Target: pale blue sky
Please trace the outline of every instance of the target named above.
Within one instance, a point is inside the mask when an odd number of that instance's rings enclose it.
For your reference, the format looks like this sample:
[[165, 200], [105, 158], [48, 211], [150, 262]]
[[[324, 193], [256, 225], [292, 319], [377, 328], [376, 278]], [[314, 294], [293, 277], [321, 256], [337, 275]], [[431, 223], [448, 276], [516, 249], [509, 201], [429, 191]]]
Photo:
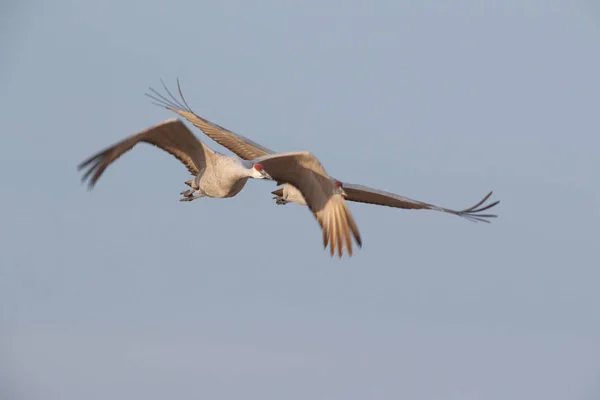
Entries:
[[[6, 2], [1, 18], [0, 171], [2, 211], [0, 218], [0, 398], [57, 400], [132, 399], [456, 399], [515, 400], [596, 399], [600, 397], [599, 180], [600, 7], [589, 2], [549, 0], [359, 1], [87, 1]], [[201, 199], [189, 204], [177, 202], [188, 172], [172, 156], [142, 144], [109, 168], [92, 193], [81, 184], [76, 165], [91, 154], [135, 132], [174, 116], [143, 97], [149, 86], [160, 88], [160, 78], [173, 88], [178, 76], [191, 107], [200, 115], [278, 151], [311, 150], [331, 175], [448, 207], [468, 207], [492, 189], [500, 218], [491, 224], [474, 224], [450, 215], [350, 204], [365, 243], [352, 259], [332, 259], [322, 248], [319, 227], [305, 207], [275, 205], [270, 194], [274, 184], [252, 180], [238, 197], [226, 200]], [[227, 151], [199, 133], [199, 137], [218, 151]]]

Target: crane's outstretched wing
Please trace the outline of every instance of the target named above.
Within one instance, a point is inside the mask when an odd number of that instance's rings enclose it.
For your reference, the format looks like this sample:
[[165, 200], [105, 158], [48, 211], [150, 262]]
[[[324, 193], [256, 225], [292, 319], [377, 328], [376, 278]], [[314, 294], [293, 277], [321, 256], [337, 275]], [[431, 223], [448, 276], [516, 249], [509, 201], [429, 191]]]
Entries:
[[171, 119], [146, 129], [136, 134], [132, 135], [108, 148], [103, 150], [84, 161], [78, 166], [78, 170], [88, 168], [82, 178], [82, 183], [93, 173], [88, 183], [89, 189], [92, 189], [107, 167], [122, 155], [130, 150], [137, 144], [141, 142], [146, 142], [164, 150], [174, 156], [185, 165], [189, 172], [195, 177], [206, 165], [206, 158], [211, 156], [214, 152], [209, 148], [203, 145], [182, 121], [178, 119]]
[[[501, 201], [497, 201], [485, 206], [481, 206], [491, 196], [493, 192], [489, 192], [482, 200], [472, 207], [462, 210], [454, 210], [414, 200], [395, 194], [367, 187], [361, 185], [342, 183], [342, 187], [346, 193], [345, 200], [404, 209], [424, 209], [441, 211], [459, 216], [473, 221], [477, 221], [489, 223], [488, 218], [497, 218], [496, 214], [482, 214], [480, 213], [495, 206]], [[280, 188], [270, 193], [276, 196], [283, 197], [283, 188]]]
[[181, 102], [174, 97], [162, 81], [163, 86], [170, 99], [162, 95], [152, 88], [148, 88], [153, 94], [145, 94], [153, 100], [154, 104], [164, 108], [177, 114], [184, 118], [198, 128], [205, 134], [234, 153], [239, 157], [245, 160], [250, 160], [270, 154], [274, 154], [275, 152], [245, 137], [230, 131], [195, 114], [188, 105], [182, 93], [178, 80], [177, 79], [178, 90], [181, 98]]
[[342, 257], [344, 243], [350, 256], [352, 255], [352, 243], [350, 231], [359, 247], [363, 245], [358, 228], [344, 200], [341, 191], [327, 174], [319, 161], [310, 152], [292, 152], [265, 156], [251, 161], [255, 164], [261, 164], [265, 171], [275, 180], [280, 182], [289, 183], [300, 190], [308, 206], [321, 226], [323, 234], [323, 244], [325, 248], [330, 244], [330, 252], [333, 257], [337, 247], [338, 256]]
[[489, 223], [489, 218], [496, 218], [498, 215], [490, 214], [482, 214], [482, 212], [488, 210], [497, 205], [499, 201], [483, 206], [482, 206], [494, 192], [489, 192], [480, 202], [469, 208], [462, 210], [454, 210], [415, 200], [395, 194], [355, 184], [342, 183], [342, 186], [347, 195], [346, 200], [405, 209], [422, 209], [435, 210], [449, 213], [475, 221], [479, 221]]

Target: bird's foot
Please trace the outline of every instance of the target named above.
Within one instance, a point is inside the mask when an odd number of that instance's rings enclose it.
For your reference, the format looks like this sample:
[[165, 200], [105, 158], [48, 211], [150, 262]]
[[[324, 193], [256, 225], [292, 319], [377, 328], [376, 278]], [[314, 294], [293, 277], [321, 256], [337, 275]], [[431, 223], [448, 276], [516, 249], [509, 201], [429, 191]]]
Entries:
[[193, 195], [194, 191], [193, 189], [189, 189], [191, 190], [186, 190], [181, 192], [180, 194], [186, 197], [188, 197], [192, 195]]
[[275, 199], [277, 205], [285, 205], [289, 203], [289, 201], [280, 196], [276, 196], [272, 198]]
[[189, 189], [191, 190], [186, 190], [180, 193], [183, 197], [178, 201], [183, 202], [189, 202], [194, 200], [205, 196], [205, 194], [195, 189]]
[[178, 201], [183, 202], [189, 202], [199, 198], [204, 197], [203, 195], [199, 195], [193, 196], [189, 195], [191, 196], [185, 196]]

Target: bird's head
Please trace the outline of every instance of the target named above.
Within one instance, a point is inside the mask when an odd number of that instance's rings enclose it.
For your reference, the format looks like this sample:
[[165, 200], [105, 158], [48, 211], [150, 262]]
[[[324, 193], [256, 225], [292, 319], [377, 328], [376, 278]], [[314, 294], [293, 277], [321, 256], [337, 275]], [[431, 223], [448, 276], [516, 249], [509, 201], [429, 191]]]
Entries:
[[335, 179], [333, 179], [333, 181], [338, 191], [342, 196], [347, 197], [347, 195], [343, 187], [343, 183]]
[[273, 180], [271, 176], [266, 172], [262, 164], [258, 163], [257, 163], [253, 165], [251, 173], [251, 176], [256, 179], [266, 179]]

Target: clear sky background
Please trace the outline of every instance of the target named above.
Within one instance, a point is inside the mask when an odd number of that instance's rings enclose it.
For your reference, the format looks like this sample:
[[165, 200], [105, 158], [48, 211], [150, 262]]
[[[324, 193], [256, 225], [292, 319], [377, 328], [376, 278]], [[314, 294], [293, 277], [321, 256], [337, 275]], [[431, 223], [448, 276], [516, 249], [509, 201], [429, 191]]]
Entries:
[[[600, 78], [600, 7], [589, 1], [530, 0], [284, 1], [101, 1], [3, 2], [0, 29], [0, 182], [0, 398], [57, 400], [134, 399], [405, 399], [568, 400], [600, 398], [600, 185]], [[91, 193], [81, 184], [77, 164], [90, 155], [135, 132], [175, 115], [155, 106], [143, 94], [162, 79], [173, 89], [178, 76], [194, 112], [278, 151], [311, 150], [333, 176], [447, 207], [465, 208], [493, 189], [499, 216], [490, 226], [431, 211], [408, 211], [351, 203], [365, 245], [350, 259], [333, 259], [322, 249], [320, 228], [307, 209], [298, 205], [276, 206], [269, 192], [276, 188], [272, 182], [250, 181], [240, 196], [226, 200], [202, 199], [188, 204], [177, 201], [189, 174], [172, 156], [142, 144], [110, 167]], [[213, 149], [230, 153], [195, 130]]]

